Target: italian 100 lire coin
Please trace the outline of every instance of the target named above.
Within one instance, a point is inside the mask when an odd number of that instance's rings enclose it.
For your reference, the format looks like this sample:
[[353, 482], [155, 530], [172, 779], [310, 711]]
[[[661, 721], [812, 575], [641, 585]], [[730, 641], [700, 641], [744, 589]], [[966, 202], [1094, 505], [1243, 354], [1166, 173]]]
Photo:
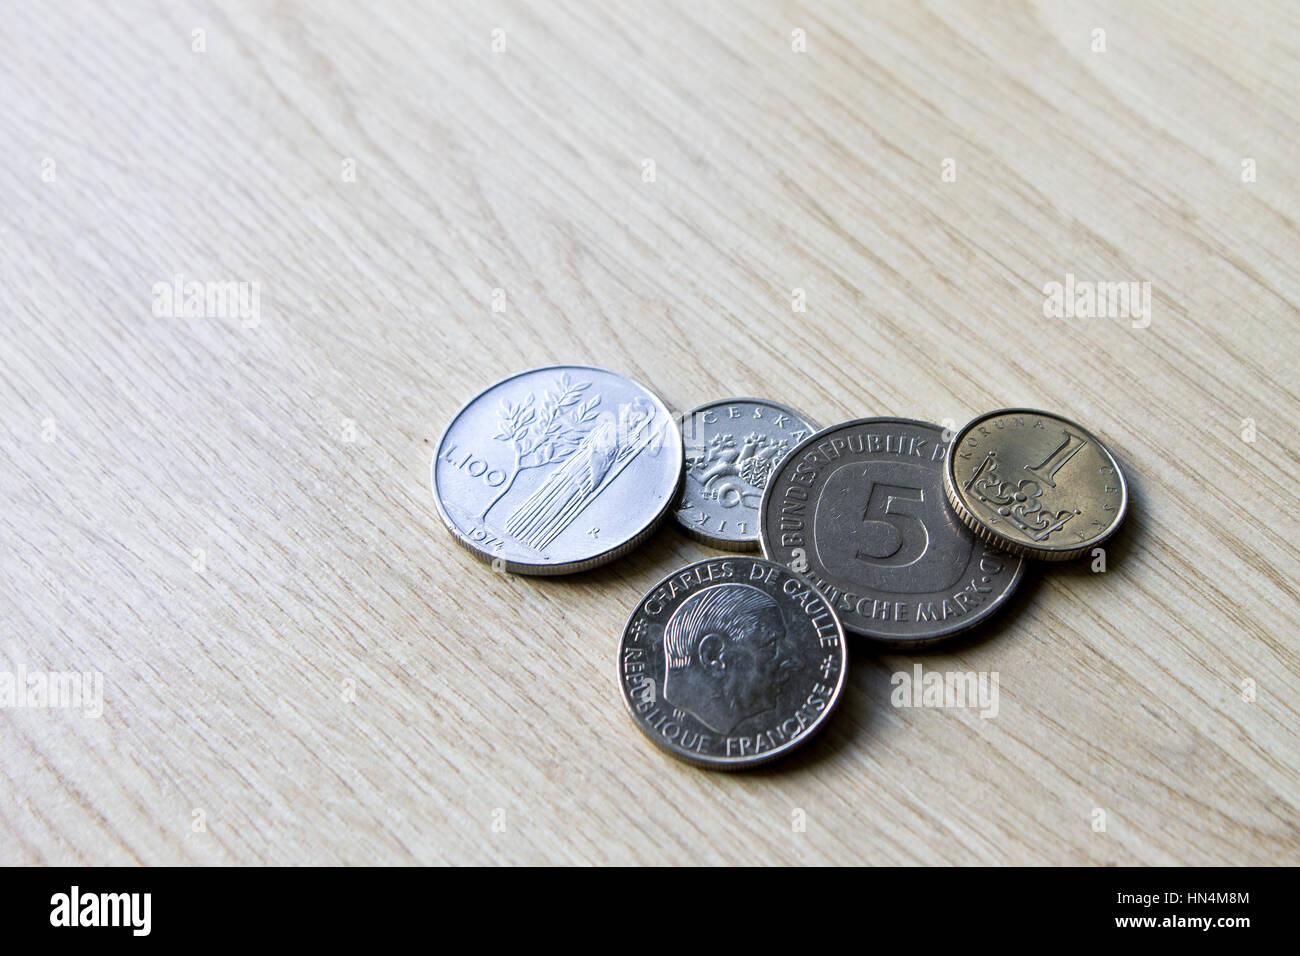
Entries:
[[683, 454], [679, 426], [662, 401], [645, 386], [614, 372], [587, 366], [553, 366], [522, 372], [494, 384], [465, 405], [445, 428], [433, 458], [431, 483], [440, 516], [458, 541], [497, 569], [540, 575], [566, 573], [594, 567], [628, 552], [650, 533], [675, 502], [681, 475]]
[[741, 555], [700, 561], [682, 568], [660, 581], [640, 600], [625, 626], [618, 652], [618, 677], [623, 697], [636, 726], [659, 747], [680, 758], [715, 769], [740, 769], [776, 759], [802, 744], [826, 723], [842, 694], [848, 657], [840, 621], [822, 596], [806, 578], [783, 566], [758, 557]]
[[866, 418], [823, 429], [791, 450], [769, 482], [760, 507], [760, 537], [765, 556], [805, 574], [837, 611], [847, 631], [897, 646], [923, 646], [974, 626], [995, 612], [1008, 599], [1022, 578], [1023, 560], [981, 540], [957, 518], [945, 499], [943, 472], [947, 444], [938, 425], [900, 418]]
[[1003, 409], [976, 418], [957, 434], [948, 453], [944, 484], [951, 505], [963, 522], [982, 538], [1016, 554], [1047, 560], [1066, 560], [1080, 556], [1107, 539], [1120, 526], [1127, 509], [1127, 484], [1117, 460], [1098, 438], [1074, 422], [1051, 413], [1029, 409]]
[[681, 424], [685, 449], [684, 473], [681, 494], [674, 511], [675, 520], [687, 534], [713, 547], [737, 551], [758, 550], [758, 509], [766, 482], [789, 449], [818, 429], [804, 415], [782, 404], [759, 398], [732, 398], [704, 404], [684, 414]]

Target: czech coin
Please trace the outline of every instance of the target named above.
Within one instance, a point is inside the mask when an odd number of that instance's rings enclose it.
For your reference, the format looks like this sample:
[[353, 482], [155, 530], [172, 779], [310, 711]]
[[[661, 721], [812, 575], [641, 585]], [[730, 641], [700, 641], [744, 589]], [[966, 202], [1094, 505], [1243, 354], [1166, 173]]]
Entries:
[[683, 453], [679, 427], [662, 401], [646, 387], [614, 372], [586, 366], [556, 366], [528, 370], [496, 383], [464, 406], [444, 430], [433, 458], [431, 484], [440, 516], [457, 540], [497, 569], [539, 575], [579, 571], [605, 563], [631, 550], [650, 533], [675, 502], [681, 475]]
[[758, 550], [758, 507], [768, 479], [783, 456], [794, 445], [818, 429], [805, 416], [781, 404], [757, 398], [734, 398], [701, 405], [682, 416], [682, 430], [686, 453], [682, 492], [673, 515], [684, 532], [715, 548], [738, 551]]
[[838, 702], [844, 683], [848, 655], [837, 615], [807, 579], [785, 567], [757, 557], [737, 556], [700, 561], [686, 566], [659, 582], [641, 599], [624, 628], [618, 655], [619, 684], [634, 722], [658, 746], [692, 763], [718, 769], [737, 769], [771, 761], [799, 746], [825, 723]]
[[956, 517], [945, 501], [942, 472], [946, 445], [938, 425], [898, 418], [866, 418], [823, 429], [792, 449], [770, 480], [760, 507], [760, 537], [765, 556], [804, 573], [835, 608], [848, 631], [896, 645], [923, 646], [973, 626], [993, 613], [1008, 599], [1023, 575], [1023, 561], [980, 541]]
[[1121, 524], [1127, 508], [1127, 484], [1117, 461], [1102, 442], [1079, 425], [1051, 413], [1029, 409], [1003, 409], [976, 418], [958, 433], [949, 450], [944, 475], [947, 498], [962, 521], [983, 539], [1015, 554], [1048, 560], [1066, 560], [1080, 556], [1108, 538]]

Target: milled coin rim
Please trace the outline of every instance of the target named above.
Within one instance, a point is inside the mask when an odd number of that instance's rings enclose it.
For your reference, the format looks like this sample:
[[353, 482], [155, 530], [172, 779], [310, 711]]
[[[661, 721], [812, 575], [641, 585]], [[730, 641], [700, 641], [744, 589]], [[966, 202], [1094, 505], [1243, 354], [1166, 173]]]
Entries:
[[[692, 527], [682, 520], [674, 506], [673, 518], [676, 525], [687, 536], [708, 546], [723, 551], [734, 551], [744, 554], [761, 553], [761, 546], [757, 533], [752, 537], [732, 539], [714, 536]], [[705, 409], [719, 405], [742, 403], [746, 402], [765, 405], [781, 410], [811, 427], [814, 433], [821, 430], [821, 426], [800, 411], [782, 403], [753, 396], [744, 396], [703, 403], [683, 413], [678, 419], [679, 431], [683, 430], [684, 423], [690, 417]], [[683, 454], [683, 475], [681, 485], [682, 492], [686, 488], [685, 463]], [[774, 472], [784, 460], [784, 455], [774, 463]]]
[[633, 550], [647, 539], [661, 524], [679, 496], [684, 462], [684, 453], [680, 425], [676, 429], [677, 441], [673, 444], [678, 459], [676, 482], [664, 505], [645, 527], [634, 533], [631, 537], [596, 555], [574, 561], [552, 564], [533, 564], [501, 558], [480, 548], [457, 527], [444, 507], [438, 491], [437, 478], [437, 464], [442, 446], [458, 419], [481, 397], [496, 388], [514, 379], [535, 373], [564, 369], [595, 371], [619, 377], [638, 387], [657, 403], [670, 423], [673, 419], [673, 414], [661, 397], [638, 379], [604, 367], [581, 364], [556, 364], [527, 369], [504, 377], [484, 388], [460, 406], [439, 435], [430, 463], [430, 487], [436, 508], [443, 523], [458, 543], [480, 561], [493, 566], [496, 560], [502, 560], [501, 569], [507, 572], [538, 577], [553, 576], [586, 571], [617, 559]]
[[[945, 457], [943, 474], [945, 495], [957, 517], [981, 539], [1003, 550], [1022, 557], [1048, 561], [1065, 561], [1077, 558], [1106, 541], [1117, 532], [1127, 514], [1129, 499], [1127, 479], [1120, 463], [1108, 445], [1087, 428], [1058, 414], [1039, 409], [1014, 407], [995, 410], [977, 416], [956, 432]], [[1081, 433], [1099, 447], [1110, 461], [1119, 480], [1121, 495], [1120, 504], [1109, 527], [1099, 535], [1080, 544], [1073, 544], [1069, 547], [1036, 547], [1009, 539], [990, 526], [961, 499], [958, 492], [955, 473], [955, 450], [970, 430], [986, 420], [1003, 415], [1039, 416], [1059, 422]]]
[[[998, 596], [998, 603], [992, 611], [974, 619], [959, 618], [953, 626], [913, 637], [890, 635], [886, 636], [862, 630], [850, 623], [844, 625], [846, 630], [858, 637], [896, 650], [925, 648], [976, 627], [992, 618], [1000, 607], [1011, 599], [1021, 584], [1026, 572], [1025, 556], [1008, 552], [1009, 556], [1017, 561], [1017, 565], [1004, 592]], [[830, 425], [809, 437], [789, 451], [787, 458], [825, 434], [845, 428], [874, 423], [885, 423], [917, 425], [938, 430], [941, 434], [947, 430], [942, 425], [918, 419], [889, 416], [867, 416]], [[768, 498], [775, 488], [775, 483], [769, 483], [760, 504], [760, 538], [764, 558], [780, 565], [769, 553], [770, 544], [763, 532], [765, 525], [762, 519], [767, 513]], [[945, 461], [953, 446], [950, 442]], [[999, 550], [1009, 550], [996, 545]]]
[[743, 771], [770, 763], [801, 747], [822, 732], [826, 724], [839, 705], [847, 677], [849, 657], [844, 626], [837, 611], [812, 581], [787, 566], [760, 555], [740, 554], [731, 556], [737, 559], [765, 563], [786, 572], [813, 591], [829, 611], [836, 626], [841, 658], [840, 672], [828, 704], [807, 732], [768, 753], [748, 758], [733, 759], [681, 753], [651, 733], [637, 717], [622, 679], [622, 655], [630, 627], [646, 598], [674, 577], [697, 567], [727, 559], [726, 555], [706, 558], [683, 565], [657, 581], [639, 596], [626, 620], [618, 641], [615, 658], [615, 678], [628, 715], [638, 730], [660, 750], [683, 762], [702, 769], [728, 771]]

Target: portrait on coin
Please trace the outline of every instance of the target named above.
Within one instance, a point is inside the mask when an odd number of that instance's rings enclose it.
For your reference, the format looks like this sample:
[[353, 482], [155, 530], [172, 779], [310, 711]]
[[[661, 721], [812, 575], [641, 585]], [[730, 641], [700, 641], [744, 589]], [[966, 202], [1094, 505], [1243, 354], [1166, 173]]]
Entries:
[[781, 611], [774, 598], [748, 584], [726, 583], [705, 588], [682, 603], [665, 625], [663, 643], [665, 659], [664, 698], [670, 705], [691, 714], [717, 733], [728, 733], [744, 721], [777, 708], [782, 687], [797, 668], [799, 656]]

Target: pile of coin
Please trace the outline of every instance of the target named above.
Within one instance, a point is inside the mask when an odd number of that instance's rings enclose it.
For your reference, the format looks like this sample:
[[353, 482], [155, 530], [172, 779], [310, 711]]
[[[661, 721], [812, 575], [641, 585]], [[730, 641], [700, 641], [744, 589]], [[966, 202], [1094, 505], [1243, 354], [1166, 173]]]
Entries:
[[1119, 463], [1098, 438], [1066, 418], [1031, 409], [1004, 409], [981, 416], [954, 433], [925, 422], [887, 417], [863, 418], [821, 429], [795, 409], [760, 398], [737, 398], [703, 404], [677, 419], [647, 387], [608, 370], [583, 366], [556, 366], [526, 371], [492, 385], [461, 409], [444, 431], [433, 458], [432, 487], [439, 514], [458, 541], [499, 570], [541, 575], [581, 571], [617, 558], [644, 541], [669, 512], [690, 536], [732, 554], [690, 564], [665, 577], [640, 600], [623, 629], [617, 660], [619, 686], [633, 720], [651, 740], [671, 753], [703, 766], [732, 770], [767, 762], [800, 745], [827, 721], [844, 689], [848, 634], [894, 648], [926, 646], [981, 623], [1006, 603], [1023, 576], [1025, 559], [1066, 560], [1087, 553], [1114, 533], [1126, 512], [1127, 488]]

